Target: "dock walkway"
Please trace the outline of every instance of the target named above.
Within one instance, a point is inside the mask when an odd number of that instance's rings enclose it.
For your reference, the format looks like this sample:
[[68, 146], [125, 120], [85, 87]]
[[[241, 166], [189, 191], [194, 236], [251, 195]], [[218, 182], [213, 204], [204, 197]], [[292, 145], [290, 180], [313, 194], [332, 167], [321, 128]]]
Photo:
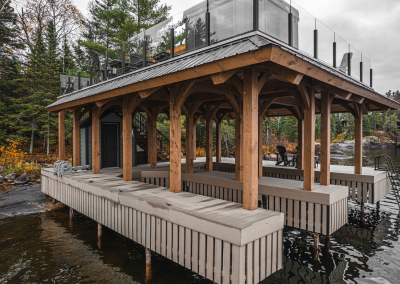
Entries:
[[[282, 269], [282, 230], [284, 226], [284, 214], [270, 210], [258, 209], [251, 211], [243, 209], [240, 204], [187, 192], [173, 193], [168, 188], [158, 185], [145, 183], [138, 181], [123, 181], [121, 177], [122, 169], [103, 169], [100, 174], [93, 174], [88, 171], [81, 171], [60, 177], [54, 176], [51, 169], [42, 169], [42, 191], [87, 216], [129, 238], [217, 283], [245, 283], [257, 283], [277, 270]], [[160, 167], [158, 172], [168, 173], [168, 167]], [[90, 177], [94, 182], [89, 183]]]

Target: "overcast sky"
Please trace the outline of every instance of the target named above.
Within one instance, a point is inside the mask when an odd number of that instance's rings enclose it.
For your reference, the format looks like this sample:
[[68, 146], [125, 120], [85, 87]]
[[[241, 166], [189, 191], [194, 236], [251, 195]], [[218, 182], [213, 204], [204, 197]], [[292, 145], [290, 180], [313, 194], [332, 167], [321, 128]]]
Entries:
[[[374, 72], [374, 86], [375, 90], [383, 94], [389, 90], [400, 90], [400, 0], [297, 0], [296, 3], [309, 12], [336, 32], [367, 57], [371, 59]], [[171, 15], [174, 15], [202, 1], [200, 0], [161, 0], [161, 3], [165, 3], [172, 6]], [[86, 15], [87, 13], [87, 6], [90, 0], [73, 0], [78, 8]]]

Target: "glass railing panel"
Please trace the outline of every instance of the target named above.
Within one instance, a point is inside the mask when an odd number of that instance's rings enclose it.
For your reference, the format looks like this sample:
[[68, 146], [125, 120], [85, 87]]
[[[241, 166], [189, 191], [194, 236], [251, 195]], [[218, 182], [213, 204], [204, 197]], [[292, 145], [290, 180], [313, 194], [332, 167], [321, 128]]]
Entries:
[[158, 57], [163, 57], [163, 53], [170, 49], [170, 38], [171, 18], [153, 26], [145, 31], [145, 37], [147, 45], [147, 51], [146, 56], [148, 61], [153, 62], [157, 61]]
[[127, 55], [126, 70], [130, 72], [133, 71], [137, 70], [143, 67], [143, 44], [145, 37], [145, 31], [143, 31], [139, 33], [130, 38], [129, 39], [127, 43], [126, 50]]
[[293, 15], [293, 46], [297, 48], [301, 51], [313, 57], [314, 55], [314, 33], [316, 22], [316, 18], [298, 5], [292, 1], [291, 11]]
[[207, 5], [207, 1], [204, 1], [188, 9], [183, 12], [183, 18], [185, 19], [185, 23], [186, 35], [185, 33], [186, 52], [190, 52], [195, 50], [206, 46], [206, 19]]
[[259, 30], [287, 44], [289, 43], [289, 25], [288, 16], [290, 12], [290, 5], [287, 1], [277, 0], [259, 0]]
[[370, 78], [371, 60], [369, 58], [363, 55], [362, 57], [363, 65], [363, 81], [366, 85], [370, 86]]
[[171, 17], [171, 25], [173, 29], [174, 27], [174, 54], [177, 55], [181, 55], [185, 53], [186, 51], [186, 43], [185, 45], [186, 37], [186, 25], [184, 16], [184, 12], [181, 12]]
[[317, 20], [316, 22], [316, 26], [318, 31], [318, 59], [319, 59], [332, 66], [333, 66], [333, 53], [334, 31], [321, 22], [321, 21]]
[[211, 44], [237, 35], [252, 31], [253, 29], [253, 0], [209, 0], [210, 24], [210, 38]]
[[337, 34], [335, 34], [336, 50], [336, 66], [338, 70], [346, 74], [348, 74], [348, 53], [350, 52], [349, 47], [349, 43], [340, 36]]
[[358, 80], [360, 80], [360, 68], [361, 56], [362, 58], [361, 52], [360, 52], [352, 46], [350, 46], [351, 65], [351, 76]]

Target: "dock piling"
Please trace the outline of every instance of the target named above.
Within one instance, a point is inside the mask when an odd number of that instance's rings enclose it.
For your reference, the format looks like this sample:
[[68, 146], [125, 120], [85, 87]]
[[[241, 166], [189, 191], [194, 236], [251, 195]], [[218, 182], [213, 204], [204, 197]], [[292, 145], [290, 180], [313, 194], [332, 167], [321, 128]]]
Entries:
[[102, 229], [102, 224], [98, 223], [97, 238], [98, 248], [101, 249], [101, 245]]
[[327, 235], [325, 240], [325, 244], [328, 249], [332, 248], [331, 247], [330, 237], [331, 236]]
[[150, 283], [150, 282], [152, 278], [151, 259], [151, 250], [149, 248], [145, 247], [145, 251], [146, 265], [146, 283]]
[[57, 201], [54, 197], [53, 200], [53, 204], [56, 204]]
[[72, 219], [74, 214], [73, 211], [73, 210], [70, 206], [69, 209], [69, 218]]
[[364, 219], [364, 211], [365, 207], [364, 206], [364, 202], [361, 202], [361, 218]]
[[319, 250], [318, 246], [319, 238], [319, 234], [317, 233], [313, 233], [314, 243], [314, 260], [318, 260], [318, 255], [319, 251], [317, 250]]

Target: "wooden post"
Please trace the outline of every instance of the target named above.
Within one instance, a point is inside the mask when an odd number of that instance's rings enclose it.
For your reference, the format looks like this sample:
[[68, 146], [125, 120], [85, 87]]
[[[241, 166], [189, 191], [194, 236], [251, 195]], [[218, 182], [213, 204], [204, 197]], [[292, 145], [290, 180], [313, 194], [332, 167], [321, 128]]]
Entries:
[[[188, 174], [192, 174], [193, 172], [193, 149], [192, 149], [194, 144], [193, 141], [194, 136], [193, 133], [193, 129], [194, 125], [193, 124], [193, 120], [194, 118], [189, 113], [186, 119], [186, 173]], [[190, 112], [189, 109], [188, 112]]]
[[81, 165], [80, 158], [80, 120], [81, 108], [78, 108], [73, 111], [73, 166], [79, 166]]
[[182, 188], [181, 181], [181, 106], [177, 105], [175, 101], [178, 92], [176, 87], [171, 88], [170, 101], [170, 192], [181, 192]]
[[211, 112], [209, 108], [207, 108], [206, 127], [206, 171], [213, 171], [213, 120], [211, 116], [210, 118], [210, 112]]
[[235, 180], [238, 181], [243, 181], [243, 156], [242, 147], [243, 143], [242, 138], [243, 131], [242, 110], [240, 109], [239, 113], [235, 113], [235, 167]]
[[149, 131], [148, 140], [149, 138], [149, 145], [148, 149], [149, 153], [149, 158], [150, 168], [157, 168], [157, 118], [158, 114], [156, 110], [154, 108], [152, 111], [152, 115], [150, 116], [149, 125], [150, 126]]
[[192, 134], [193, 139], [192, 137], [193, 144], [192, 149], [192, 156], [193, 160], [196, 160], [196, 134], [197, 136], [196, 132], [197, 120], [195, 121], [193, 121], [193, 127], [191, 132]]
[[132, 113], [129, 108], [129, 100], [128, 96], [123, 96], [122, 113], [123, 111], [122, 118], [122, 125], [123, 147], [123, 181], [132, 181]]
[[58, 123], [59, 123], [58, 132], [58, 142], [59, 160], [65, 160], [65, 111], [63, 110], [58, 113], [59, 118]]
[[331, 128], [330, 125], [331, 103], [331, 97], [330, 93], [326, 92], [322, 92], [321, 95], [321, 155], [320, 178], [320, 185], [330, 185], [330, 132]]
[[262, 155], [263, 151], [262, 149], [263, 143], [263, 115], [259, 115], [258, 118], [258, 177], [262, 177], [262, 163], [263, 159]]
[[258, 208], [258, 135], [259, 137], [258, 128], [258, 72], [252, 68], [248, 68], [244, 70], [243, 101], [243, 209], [254, 210]]
[[301, 170], [304, 169], [304, 157], [303, 159], [304, 153], [304, 119], [300, 119], [299, 121], [298, 119], [298, 149], [297, 164], [297, 168]]
[[222, 151], [222, 147], [221, 126], [221, 122], [217, 120], [216, 125], [216, 162], [221, 162]]
[[314, 170], [315, 162], [315, 87], [311, 87], [307, 88], [309, 100], [310, 109], [304, 109], [304, 133], [308, 134], [304, 136], [304, 158], [303, 156], [304, 164], [304, 170], [303, 189], [309, 191], [314, 191], [314, 186], [315, 168]]
[[362, 109], [363, 108], [359, 107], [359, 114], [355, 119], [355, 164], [354, 173], [357, 174], [362, 174], [362, 135], [363, 129], [362, 131], [363, 125], [363, 120]]
[[93, 104], [92, 109], [92, 173], [95, 174], [99, 174], [100, 172], [100, 108], [97, 107], [96, 104]]

